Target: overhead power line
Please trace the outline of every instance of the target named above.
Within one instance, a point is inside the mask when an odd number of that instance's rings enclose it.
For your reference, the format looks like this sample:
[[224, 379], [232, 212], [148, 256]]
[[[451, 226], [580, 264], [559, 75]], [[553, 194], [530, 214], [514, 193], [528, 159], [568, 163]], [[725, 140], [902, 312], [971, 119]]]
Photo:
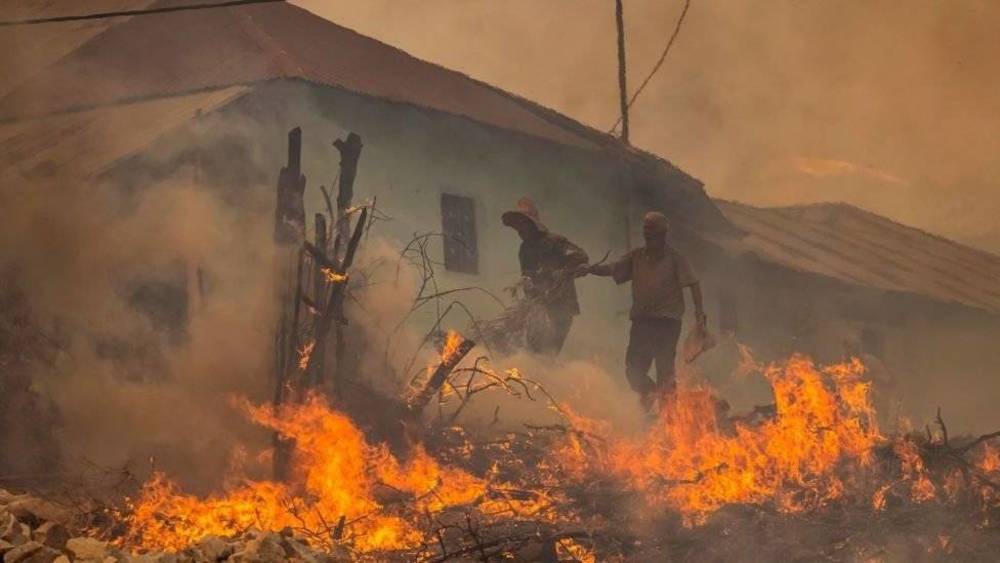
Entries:
[[116, 11], [63, 16], [56, 16], [40, 18], [30, 18], [18, 20], [8, 20], [0, 21], [0, 27], [29, 25], [99, 19], [118, 17], [157, 14], [172, 12], [218, 8], [254, 4], [258, 4], [284, 2], [286, 0], [227, 0], [222, 2], [210, 3], [192, 4], [154, 8]]
[[[623, 111], [622, 115], [627, 115], [627, 110], [630, 109], [638, 97], [646, 87], [652, 78], [661, 67], [677, 37], [684, 21], [690, 5], [690, 0], [685, 0], [684, 6], [675, 26], [674, 30], [658, 60], [650, 72], [630, 98]], [[618, 119], [612, 127], [610, 132], [614, 132], [622, 122], [622, 116], [620, 115]]]

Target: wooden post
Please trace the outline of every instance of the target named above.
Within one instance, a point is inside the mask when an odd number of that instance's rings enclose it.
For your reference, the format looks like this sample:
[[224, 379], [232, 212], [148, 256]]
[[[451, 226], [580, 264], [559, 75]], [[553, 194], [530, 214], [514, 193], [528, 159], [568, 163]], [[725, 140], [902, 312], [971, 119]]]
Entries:
[[[316, 213], [314, 217], [314, 227], [315, 231], [314, 235], [315, 247], [321, 252], [325, 254], [329, 252], [328, 245], [326, 216], [321, 213]], [[313, 274], [313, 286], [312, 297], [315, 304], [319, 307], [323, 307], [322, 297], [326, 287], [326, 277], [323, 272], [324, 265], [314, 261]]]
[[349, 229], [349, 223], [346, 219], [347, 212], [351, 205], [353, 197], [353, 189], [356, 176], [358, 163], [363, 146], [360, 136], [353, 132], [348, 134], [346, 140], [336, 139], [333, 144], [340, 154], [340, 170], [338, 184], [336, 231], [334, 257], [338, 260], [342, 258], [341, 253], [343, 242], [347, 240]]
[[297, 127], [288, 132], [288, 161], [286, 166], [280, 169], [278, 183], [274, 240], [280, 245], [300, 246], [304, 238], [305, 226], [305, 214], [303, 197], [307, 180], [301, 173], [301, 129]]
[[[322, 312], [324, 306], [328, 284], [324, 270], [330, 268], [330, 261], [323, 259], [328, 251], [327, 228], [325, 216], [321, 213], [316, 213], [314, 217], [314, 230], [315, 250], [313, 254], [313, 266], [312, 295], [313, 305]], [[315, 387], [323, 382], [325, 371], [325, 364], [326, 346], [321, 347], [317, 345], [313, 346], [312, 355], [316, 356], [317, 368], [311, 373], [307, 373], [306, 387]]]
[[[305, 219], [303, 196], [307, 179], [301, 173], [301, 129], [297, 127], [288, 133], [288, 158], [286, 166], [280, 170], [278, 179], [273, 239], [276, 247], [276, 298], [278, 302], [278, 315], [275, 333], [275, 373], [273, 405], [276, 410], [287, 400], [290, 368], [295, 365], [296, 350], [298, 345], [298, 321], [302, 282], [302, 255], [301, 248], [304, 241]], [[275, 433], [273, 438], [275, 449], [273, 471], [275, 480], [284, 480], [287, 474], [292, 445]]]
[[[348, 211], [352, 204], [354, 185], [358, 164], [363, 146], [360, 136], [351, 131], [345, 140], [336, 139], [333, 144], [340, 154], [340, 174], [338, 182], [336, 233], [333, 255], [338, 261], [343, 258], [341, 254], [342, 241], [346, 241], [349, 229]], [[336, 305], [336, 309], [333, 313], [335, 318], [334, 339], [336, 370], [333, 383], [333, 394], [339, 397], [343, 381], [347, 375], [346, 347], [344, 329], [346, 321], [343, 309], [343, 301], [341, 298]]]
[[[347, 281], [331, 284], [325, 300], [325, 304], [322, 308], [314, 323], [314, 350], [322, 350], [327, 344], [330, 329], [338, 319], [337, 315], [342, 309], [343, 299], [346, 288]], [[368, 217], [368, 209], [364, 207], [355, 226], [354, 231], [347, 245], [344, 257], [341, 263], [339, 274], [346, 275], [350, 269]], [[311, 354], [308, 360], [305, 371], [311, 381], [318, 381], [324, 357]], [[334, 385], [335, 392], [339, 383], [336, 379]]]

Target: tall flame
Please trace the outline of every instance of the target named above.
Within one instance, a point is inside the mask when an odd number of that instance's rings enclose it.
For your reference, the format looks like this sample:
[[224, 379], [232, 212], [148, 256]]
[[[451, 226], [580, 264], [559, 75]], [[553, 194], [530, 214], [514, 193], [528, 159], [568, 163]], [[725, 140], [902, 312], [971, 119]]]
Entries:
[[[312, 395], [302, 404], [274, 408], [242, 405], [252, 420], [294, 441], [293, 474], [288, 483], [245, 480], [220, 495], [201, 499], [184, 493], [161, 473], [153, 476], [131, 508], [127, 545], [179, 550], [207, 535], [234, 535], [250, 528], [277, 530], [287, 527], [321, 543], [342, 543], [361, 553], [421, 548], [428, 540], [428, 530], [419, 523], [448, 517], [439, 513], [449, 508], [474, 506], [479, 518], [509, 518], [581, 523], [586, 519], [570, 501], [565, 481], [590, 482], [611, 477], [658, 508], [667, 507], [681, 514], [688, 525], [698, 525], [726, 504], [772, 504], [784, 512], [795, 513], [821, 507], [844, 497], [848, 488], [862, 485], [859, 472], [872, 467], [875, 448], [885, 443], [879, 431], [863, 366], [858, 360], [822, 367], [803, 356], [763, 367], [746, 354], [744, 368], [758, 370], [772, 386], [775, 403], [772, 417], [762, 420], [729, 419], [720, 412], [719, 402], [708, 388], [681, 386], [665, 403], [654, 425], [640, 437], [617, 436], [609, 423], [583, 417], [566, 405], [551, 405], [568, 421], [564, 436], [541, 458], [522, 465], [508, 442], [499, 461], [480, 478], [457, 467], [444, 467], [419, 446], [402, 462], [383, 445], [371, 445], [351, 420]], [[916, 441], [901, 438], [890, 444], [900, 467], [899, 478], [876, 484], [865, 492], [874, 511], [886, 510], [888, 498], [902, 495], [918, 503], [957, 497], [966, 477], [955, 471], [950, 481], [935, 487]], [[1000, 452], [988, 443], [981, 444], [976, 469], [992, 479], [1000, 474]], [[589, 546], [566, 538], [556, 548], [581, 562], [597, 560]], [[463, 341], [460, 334], [449, 332], [439, 360], [449, 362]], [[998, 493], [988, 484], [977, 481], [984, 508], [998, 506]], [[340, 521], [347, 522], [343, 535], [331, 534]], [[390, 500], [403, 495], [405, 503]]]
[[293, 485], [268, 481], [246, 481], [222, 495], [201, 499], [180, 492], [177, 486], [161, 474], [157, 474], [144, 486], [138, 499], [133, 503], [127, 543], [145, 548], [182, 549], [208, 534], [224, 536], [236, 534], [250, 528], [277, 530], [289, 527], [330, 542], [330, 532], [341, 518], [350, 524], [343, 537], [359, 552], [408, 548], [418, 544], [423, 537], [405, 518], [386, 514], [384, 505], [377, 499], [377, 487], [387, 487], [419, 499], [417, 506], [422, 511], [433, 512], [449, 505], [470, 502], [484, 494], [486, 483], [460, 470], [442, 467], [420, 448], [406, 463], [401, 463], [383, 446], [370, 445], [360, 430], [344, 415], [328, 408], [322, 400], [313, 395], [304, 404], [290, 406], [277, 410], [245, 404], [245, 409], [254, 421], [295, 441]]
[[[821, 369], [803, 356], [796, 356], [782, 364], [769, 366], [763, 373], [773, 387], [777, 416], [756, 426], [737, 422], [733, 428], [723, 428], [717, 415], [717, 401], [707, 388], [681, 388], [666, 404], [652, 430], [639, 440], [611, 439], [609, 448], [598, 456], [580, 451], [579, 443], [572, 440], [557, 454], [567, 463], [586, 466], [571, 468], [571, 474], [580, 475], [596, 469], [609, 470], [644, 492], [649, 500], [666, 504], [680, 511], [689, 523], [698, 523], [726, 504], [774, 502], [782, 511], [797, 512], [841, 496], [845, 485], [833, 469], [846, 460], [868, 466], [879, 435], [869, 397], [869, 384], [862, 379], [863, 367], [857, 360]], [[591, 423], [586, 432], [602, 432]]]

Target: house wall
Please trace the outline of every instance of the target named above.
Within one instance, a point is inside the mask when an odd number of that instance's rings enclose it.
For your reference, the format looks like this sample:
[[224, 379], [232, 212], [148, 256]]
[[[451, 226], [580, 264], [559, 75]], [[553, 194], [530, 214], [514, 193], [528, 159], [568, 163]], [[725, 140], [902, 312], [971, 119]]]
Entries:
[[[469, 196], [474, 200], [479, 259], [479, 274], [451, 273], [439, 264], [436, 276], [442, 288], [479, 286], [504, 299], [503, 289], [519, 280], [517, 252], [520, 241], [515, 232], [501, 224], [500, 215], [524, 195], [534, 198], [544, 223], [554, 232], [565, 234], [597, 260], [606, 253], [619, 254], [627, 247], [623, 191], [617, 188], [618, 177], [607, 156], [596, 150], [569, 147], [481, 125], [470, 120], [297, 81], [277, 81], [259, 87], [253, 93], [159, 140], [152, 147], [120, 164], [109, 176], [125, 186], [136, 186], [184, 172], [217, 189], [235, 203], [246, 198], [245, 189], [273, 190], [278, 171], [285, 163], [287, 130], [300, 125], [303, 137], [303, 172], [307, 178], [305, 202], [310, 229], [313, 213], [326, 210], [319, 185], [332, 186], [340, 158], [330, 142], [353, 131], [361, 135], [364, 145], [355, 186], [355, 202], [377, 198], [377, 208], [391, 219], [377, 223], [374, 231], [400, 249], [417, 233], [441, 232], [441, 193]], [[566, 354], [589, 356], [617, 369], [623, 355], [629, 297], [627, 288], [597, 278], [577, 282], [583, 310], [567, 340]], [[500, 310], [495, 300], [475, 290], [459, 296], [480, 317], [489, 318]], [[441, 240], [432, 242], [433, 260], [443, 261]], [[430, 307], [415, 320], [424, 326], [434, 320]], [[465, 326], [461, 313], [451, 318], [451, 326]]]

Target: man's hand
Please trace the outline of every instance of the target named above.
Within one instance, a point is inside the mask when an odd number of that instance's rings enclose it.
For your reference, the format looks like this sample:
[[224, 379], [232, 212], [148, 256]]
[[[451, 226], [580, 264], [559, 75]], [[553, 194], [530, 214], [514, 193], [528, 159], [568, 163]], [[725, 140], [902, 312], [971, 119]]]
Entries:
[[572, 275], [574, 278], [587, 276], [592, 273], [591, 269], [591, 265], [584, 263], [575, 268], [572, 272]]

